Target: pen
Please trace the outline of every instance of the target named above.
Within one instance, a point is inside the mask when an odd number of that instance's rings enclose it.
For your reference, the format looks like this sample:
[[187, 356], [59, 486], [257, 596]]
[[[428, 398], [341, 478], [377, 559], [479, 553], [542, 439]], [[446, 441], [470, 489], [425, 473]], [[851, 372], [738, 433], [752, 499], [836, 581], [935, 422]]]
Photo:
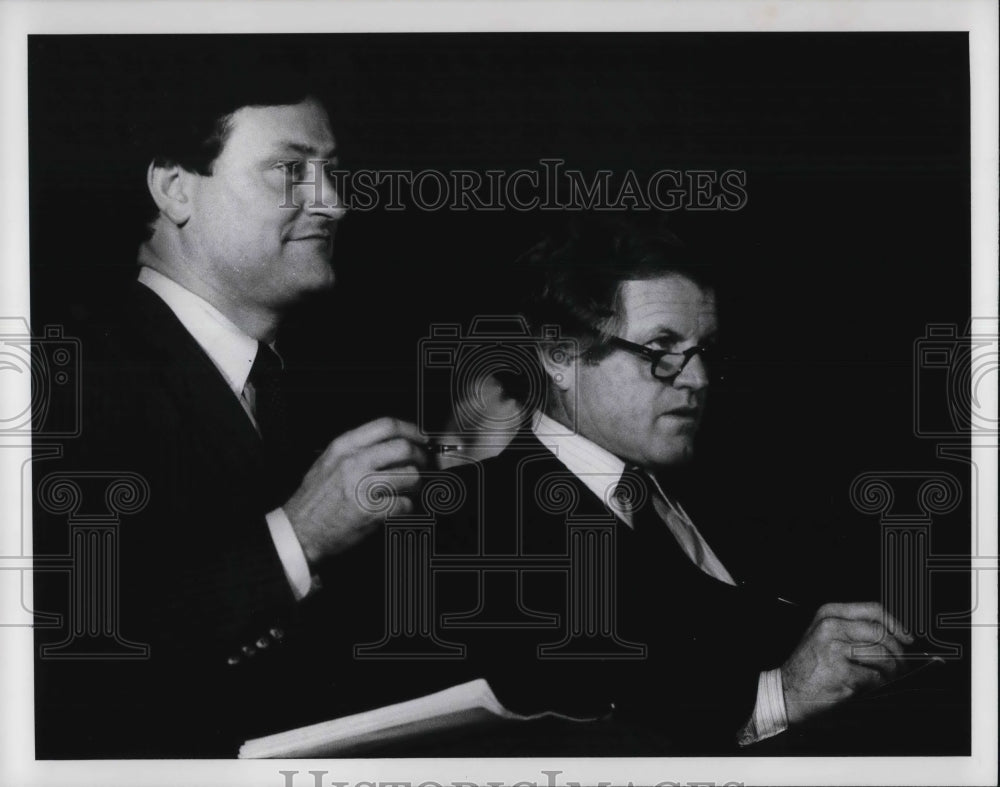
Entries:
[[463, 450], [464, 446], [460, 444], [452, 444], [432, 442], [428, 442], [423, 446], [428, 453], [433, 454], [444, 454]]
[[[428, 454], [442, 454], [456, 452], [465, 450], [465, 446], [460, 444], [452, 444], [431, 442], [427, 442], [420, 445]], [[317, 456], [323, 453], [327, 449], [325, 448], [318, 448], [313, 451]]]
[[[917, 649], [903, 654], [902, 659], [907, 660], [927, 659], [924, 665], [934, 663], [945, 663], [945, 659], [938, 655], [933, 654], [921, 649]], [[802, 608], [802, 604], [780, 596], [776, 596], [777, 601], [795, 608]]]

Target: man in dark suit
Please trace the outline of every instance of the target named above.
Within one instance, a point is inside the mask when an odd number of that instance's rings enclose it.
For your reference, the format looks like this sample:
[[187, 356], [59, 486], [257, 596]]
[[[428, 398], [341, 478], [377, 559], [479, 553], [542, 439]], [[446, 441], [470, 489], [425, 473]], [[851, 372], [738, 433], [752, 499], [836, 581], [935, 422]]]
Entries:
[[[456, 471], [467, 499], [456, 511], [441, 511], [436, 518], [437, 554], [481, 557], [480, 567], [442, 581], [436, 597], [447, 639], [464, 638], [473, 672], [482, 672], [506, 707], [528, 713], [551, 711], [577, 718], [601, 719], [587, 727], [562, 726], [558, 742], [517, 739], [506, 754], [684, 754], [737, 751], [806, 721], [858, 693], [883, 685], [899, 673], [904, 646], [913, 640], [877, 602], [830, 604], [804, 611], [746, 583], [714, 550], [702, 532], [712, 521], [692, 500], [685, 468], [692, 457], [711, 382], [718, 326], [715, 293], [704, 268], [667, 232], [642, 230], [627, 221], [603, 219], [580, 223], [567, 237], [537, 246], [524, 259], [531, 280], [526, 316], [539, 345], [541, 405], [526, 427], [498, 457]], [[555, 556], [567, 556], [569, 568], [562, 572]]]
[[[363, 502], [365, 476], [391, 467], [403, 471], [381, 487], [403, 512], [425, 456], [417, 427], [389, 418], [366, 424], [331, 441], [316, 458], [290, 434], [280, 383], [281, 362], [275, 343], [282, 320], [303, 298], [333, 286], [332, 243], [344, 209], [326, 168], [337, 160], [328, 112], [299, 76], [270, 63], [251, 71], [227, 62], [151, 96], [147, 184], [155, 209], [148, 239], [139, 250], [139, 277], [113, 326], [99, 343], [85, 345], [83, 434], [57, 466], [45, 466], [36, 494], [36, 553], [71, 552], [78, 562], [86, 562], [67, 526], [118, 500], [108, 489], [90, 488], [104, 478], [118, 478], [132, 504], [117, 506], [108, 594], [97, 599], [75, 571], [72, 587], [56, 574], [38, 574], [37, 608], [63, 615], [64, 629], [39, 632], [36, 691], [38, 757], [92, 757], [235, 756], [243, 739], [339, 714], [338, 667], [330, 659], [340, 638], [338, 615], [353, 603], [342, 578], [348, 552], [377, 526], [381, 517]], [[52, 490], [70, 487], [82, 503], [69, 511]]]

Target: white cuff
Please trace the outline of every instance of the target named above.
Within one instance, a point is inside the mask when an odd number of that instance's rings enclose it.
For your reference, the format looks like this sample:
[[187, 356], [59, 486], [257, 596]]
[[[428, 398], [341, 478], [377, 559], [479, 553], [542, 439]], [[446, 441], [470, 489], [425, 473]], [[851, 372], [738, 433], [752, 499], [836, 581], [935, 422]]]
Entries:
[[783, 693], [783, 686], [780, 667], [769, 671], [761, 672], [759, 676], [756, 704], [751, 718], [739, 733], [739, 746], [746, 746], [776, 735], [788, 729], [788, 723]]
[[314, 582], [303, 549], [285, 512], [280, 507], [266, 514], [267, 524], [280, 561], [296, 600], [301, 602], [314, 588]]

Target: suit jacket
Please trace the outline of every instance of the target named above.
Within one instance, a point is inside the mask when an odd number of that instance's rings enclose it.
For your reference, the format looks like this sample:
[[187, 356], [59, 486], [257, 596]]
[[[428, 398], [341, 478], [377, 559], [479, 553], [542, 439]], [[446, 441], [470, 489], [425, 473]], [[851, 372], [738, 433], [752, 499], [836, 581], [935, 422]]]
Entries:
[[[759, 671], [780, 666], [802, 634], [806, 615], [743, 583], [734, 588], [703, 573], [682, 553], [668, 533], [655, 556], [615, 519], [606, 505], [529, 433], [522, 433], [502, 454], [481, 464], [457, 469], [460, 505], [449, 502], [435, 513], [435, 552], [445, 563], [462, 555], [486, 556], [496, 567], [443, 572], [436, 586], [441, 638], [467, 645], [467, 673], [485, 675], [502, 703], [525, 714], [551, 710], [578, 717], [602, 717], [592, 726], [563, 726], [561, 738], [546, 745], [530, 735], [508, 746], [507, 754], [585, 754], [650, 755], [736, 752], [737, 733], [753, 712]], [[614, 533], [615, 560], [607, 560], [608, 551], [586, 546], [584, 533], [595, 524]], [[573, 550], [582, 556], [583, 572], [564, 569]]]
[[[753, 711], [759, 672], [782, 665], [800, 641], [816, 609], [811, 604], [791, 605], [777, 598], [789, 593], [775, 567], [774, 544], [756, 545], [762, 527], [740, 497], [714, 493], [687, 472], [658, 479], [670, 495], [682, 503], [738, 584], [734, 588], [702, 573], [667, 536], [650, 550], [610, 514], [607, 505], [527, 431], [496, 458], [463, 466], [450, 474], [451, 490], [445, 493], [438, 480], [428, 481], [425, 515], [433, 522], [434, 560], [432, 608], [439, 642], [466, 647], [462, 658], [449, 663], [449, 683], [485, 676], [504, 706], [526, 714], [550, 711], [598, 720], [584, 724], [547, 719], [452, 741], [423, 742], [391, 753], [418, 756], [479, 756], [862, 755], [967, 750], [969, 717], [959, 676], [932, 667], [873, 694], [862, 696], [787, 732], [746, 749], [738, 749], [736, 736]], [[595, 533], [610, 523], [615, 535], [616, 559], [604, 561], [580, 539], [590, 526]], [[585, 581], [565, 568], [573, 551], [585, 558]], [[600, 585], [614, 564], [613, 594]], [[627, 653], [636, 643], [646, 646], [640, 657]]]
[[[125, 475], [149, 493], [145, 504], [116, 516], [117, 582], [112, 598], [114, 635], [122, 641], [148, 647], [148, 656], [123, 646], [96, 658], [86, 657], [88, 636], [76, 636], [68, 646], [36, 659], [37, 755], [41, 757], [150, 757], [235, 756], [243, 739], [338, 714], [337, 700], [326, 695], [332, 668], [319, 657], [336, 627], [321, 598], [296, 604], [263, 517], [290, 496], [308, 460], [270, 456], [221, 374], [165, 304], [148, 289], [137, 284], [120, 320], [97, 342], [84, 345], [83, 436], [67, 443], [65, 458], [36, 467], [36, 554], [74, 554], [73, 525], [108, 506], [106, 478]], [[81, 617], [73, 595], [73, 573], [38, 572], [36, 576], [37, 610], [63, 615], [63, 626], [55, 630], [38, 629], [38, 648], [63, 642]], [[82, 490], [79, 511], [53, 513], [43, 506], [45, 478], [68, 476]], [[87, 590], [77, 597], [90, 604], [93, 594]], [[312, 716], [302, 704], [313, 700]]]

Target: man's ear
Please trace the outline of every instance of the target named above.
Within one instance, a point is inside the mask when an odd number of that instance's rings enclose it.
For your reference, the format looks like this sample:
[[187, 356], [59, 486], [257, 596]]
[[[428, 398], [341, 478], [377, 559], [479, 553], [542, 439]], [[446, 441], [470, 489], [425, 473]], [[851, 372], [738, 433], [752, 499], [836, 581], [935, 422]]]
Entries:
[[147, 187], [160, 212], [175, 225], [183, 226], [191, 216], [191, 186], [194, 175], [176, 164], [160, 165], [151, 161], [147, 171]]
[[560, 391], [568, 391], [573, 389], [575, 380], [577, 357], [574, 342], [563, 341], [559, 342], [544, 343], [539, 346], [538, 353], [541, 364], [553, 387]]

